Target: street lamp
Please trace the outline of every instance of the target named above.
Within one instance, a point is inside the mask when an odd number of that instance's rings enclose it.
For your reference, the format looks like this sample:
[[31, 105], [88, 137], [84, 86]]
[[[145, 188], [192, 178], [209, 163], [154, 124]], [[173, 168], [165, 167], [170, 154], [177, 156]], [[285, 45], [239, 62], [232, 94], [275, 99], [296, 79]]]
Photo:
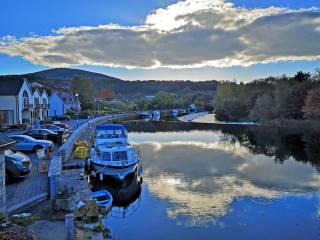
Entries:
[[[79, 111], [78, 106], [76, 110], [76, 115], [77, 127], [78, 129], [79, 124], [78, 111]], [[79, 94], [77, 93], [75, 93], [75, 96], [77, 100], [77, 104], [78, 102], [78, 98]]]

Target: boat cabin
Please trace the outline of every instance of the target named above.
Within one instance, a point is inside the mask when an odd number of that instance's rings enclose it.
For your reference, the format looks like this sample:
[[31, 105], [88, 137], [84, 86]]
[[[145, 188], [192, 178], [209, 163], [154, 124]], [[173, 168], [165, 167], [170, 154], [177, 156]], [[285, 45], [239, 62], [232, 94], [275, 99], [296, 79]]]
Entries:
[[95, 145], [97, 146], [103, 144], [123, 144], [127, 145], [128, 143], [128, 136], [126, 128], [122, 125], [114, 124], [101, 124], [103, 125], [98, 125], [96, 128], [96, 134]]

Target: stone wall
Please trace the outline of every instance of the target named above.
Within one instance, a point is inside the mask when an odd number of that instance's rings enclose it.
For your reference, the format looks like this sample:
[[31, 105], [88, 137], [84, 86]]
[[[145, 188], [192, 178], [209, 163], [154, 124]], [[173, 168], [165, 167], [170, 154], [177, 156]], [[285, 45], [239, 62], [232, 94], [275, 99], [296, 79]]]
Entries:
[[5, 158], [3, 153], [0, 153], [0, 213], [6, 213], [7, 209], [6, 208], [6, 196], [5, 179]]

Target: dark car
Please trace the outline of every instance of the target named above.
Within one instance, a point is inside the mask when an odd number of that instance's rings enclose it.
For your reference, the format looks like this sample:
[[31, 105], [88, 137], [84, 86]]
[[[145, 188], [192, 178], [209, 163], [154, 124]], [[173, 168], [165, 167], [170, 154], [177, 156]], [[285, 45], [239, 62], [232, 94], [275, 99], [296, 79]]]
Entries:
[[36, 139], [50, 140], [56, 143], [62, 144], [63, 140], [63, 134], [61, 134], [55, 133], [47, 129], [33, 129], [24, 133], [24, 134], [32, 137]]
[[71, 120], [71, 117], [67, 115], [63, 115], [65, 116], [56, 116], [52, 117], [52, 120], [55, 121], [67, 121]]
[[44, 124], [39, 126], [41, 127], [39, 128], [43, 129], [47, 129], [55, 133], [65, 133], [66, 131], [65, 129], [60, 127], [53, 124]]
[[57, 126], [57, 127], [65, 129], [65, 130], [67, 133], [71, 133], [72, 131], [71, 127], [69, 125], [61, 123], [53, 123], [53, 125]]
[[7, 182], [14, 179], [20, 179], [26, 177], [31, 171], [31, 163], [29, 157], [28, 158], [25, 154], [18, 152], [14, 152], [11, 150], [6, 150], [4, 154], [5, 156], [5, 166], [6, 180]]

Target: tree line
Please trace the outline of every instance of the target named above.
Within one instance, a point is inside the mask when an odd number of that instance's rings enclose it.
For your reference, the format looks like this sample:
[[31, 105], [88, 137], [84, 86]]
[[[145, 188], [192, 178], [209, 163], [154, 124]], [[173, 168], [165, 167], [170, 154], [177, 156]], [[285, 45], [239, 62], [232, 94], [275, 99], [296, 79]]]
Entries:
[[316, 69], [314, 75], [307, 72], [298, 71], [292, 78], [285, 75], [278, 77], [270, 77], [263, 79], [257, 80], [244, 84], [245, 83], [227, 82], [227, 81], [218, 83], [216, 94], [213, 103], [215, 110], [216, 119], [224, 121], [256, 121], [260, 122], [280, 119], [293, 119], [297, 120], [308, 119], [312, 120], [316, 119], [320, 119], [320, 69]]

